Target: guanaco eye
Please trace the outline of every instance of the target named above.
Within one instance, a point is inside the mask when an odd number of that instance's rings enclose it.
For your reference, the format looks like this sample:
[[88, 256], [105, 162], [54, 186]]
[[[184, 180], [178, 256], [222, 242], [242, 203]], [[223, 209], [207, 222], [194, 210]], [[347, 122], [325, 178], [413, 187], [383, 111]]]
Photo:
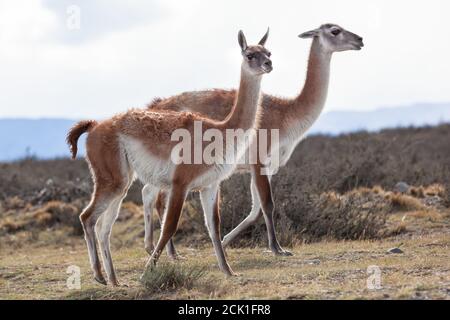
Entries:
[[252, 54], [248, 54], [247, 57], [248, 60], [250, 60], [254, 59], [254, 55]]
[[267, 55], [269, 57], [271, 57], [272, 53], [271, 55], [271, 52], [268, 52]]
[[330, 32], [335, 36], [336, 36], [340, 34], [341, 32], [342, 31], [338, 29], [334, 29]]

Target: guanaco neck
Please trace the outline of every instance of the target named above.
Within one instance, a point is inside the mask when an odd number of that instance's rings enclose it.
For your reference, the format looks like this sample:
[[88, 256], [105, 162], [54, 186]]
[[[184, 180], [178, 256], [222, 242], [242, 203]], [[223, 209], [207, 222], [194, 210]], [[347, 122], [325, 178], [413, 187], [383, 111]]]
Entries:
[[318, 38], [314, 38], [311, 46], [308, 63], [306, 79], [301, 93], [293, 100], [291, 105], [293, 110], [289, 113], [295, 118], [295, 122], [304, 122], [305, 127], [309, 127], [318, 117], [322, 111], [326, 101], [328, 91], [330, 72], [330, 65], [332, 53], [324, 49]]
[[257, 75], [251, 74], [242, 64], [241, 70], [240, 83], [236, 100], [230, 113], [220, 124], [223, 129], [242, 129], [246, 130], [254, 127], [260, 103], [260, 91], [262, 75]]

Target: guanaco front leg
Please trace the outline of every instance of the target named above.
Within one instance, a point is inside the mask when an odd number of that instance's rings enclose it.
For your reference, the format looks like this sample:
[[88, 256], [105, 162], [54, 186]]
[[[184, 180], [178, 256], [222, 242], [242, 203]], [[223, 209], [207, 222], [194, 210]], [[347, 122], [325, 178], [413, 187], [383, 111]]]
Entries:
[[[167, 199], [166, 194], [165, 192], [161, 190], [158, 195], [158, 197], [156, 203], [156, 209], [161, 226], [164, 219], [164, 215]], [[168, 255], [171, 259], [176, 260], [182, 258], [177, 252], [175, 248], [173, 238], [171, 238], [168, 243], [166, 247], [166, 250]]]

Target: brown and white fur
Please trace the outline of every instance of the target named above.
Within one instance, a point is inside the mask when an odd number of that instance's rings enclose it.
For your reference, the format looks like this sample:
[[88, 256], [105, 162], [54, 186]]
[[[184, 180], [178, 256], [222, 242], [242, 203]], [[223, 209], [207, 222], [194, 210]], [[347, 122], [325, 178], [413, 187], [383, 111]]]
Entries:
[[[228, 116], [222, 121], [213, 120], [188, 112], [159, 112], [155, 110], [131, 110], [103, 122], [87, 121], [78, 122], [70, 131], [67, 140], [72, 149], [72, 156], [76, 156], [78, 137], [85, 132], [89, 132], [86, 144], [87, 156], [94, 182], [94, 189], [91, 202], [79, 216], [83, 227], [95, 280], [106, 285], [101, 269], [97, 248], [97, 233], [99, 237], [100, 249], [108, 279], [114, 285], [118, 285], [110, 250], [110, 236], [112, 227], [118, 215], [120, 205], [136, 175], [145, 185], [147, 207], [153, 205], [160, 189], [166, 190], [169, 194], [165, 216], [159, 241], [146, 266], [155, 264], [168, 241], [176, 231], [182, 207], [187, 193], [192, 190], [200, 191], [206, 224], [218, 259], [220, 269], [229, 276], [234, 274], [226, 260], [220, 237], [220, 221], [218, 201], [218, 189], [221, 180], [225, 179], [233, 172], [235, 164], [175, 164], [171, 159], [171, 151], [177, 143], [171, 139], [172, 133], [178, 129], [188, 130], [194, 140], [194, 121], [201, 121], [203, 132], [209, 129], [217, 129], [225, 135], [226, 129], [239, 129], [248, 130], [256, 127], [257, 116], [260, 111], [260, 86], [262, 75], [273, 70], [269, 51], [264, 47], [268, 32], [256, 46], [247, 46], [244, 34], [239, 31], [239, 42], [243, 56], [240, 84], [235, 102]], [[245, 151], [245, 144], [236, 145], [236, 157]]]
[[[360, 50], [363, 46], [363, 38], [335, 24], [324, 24], [320, 28], [300, 34], [300, 38], [313, 38], [309, 57], [306, 81], [300, 94], [292, 99], [285, 99], [263, 94], [262, 103], [263, 111], [259, 129], [275, 129], [279, 129], [280, 146], [275, 150], [269, 152], [279, 152], [279, 162], [281, 166], [285, 165], [297, 145], [321, 113], [325, 104], [328, 90], [331, 58], [334, 52], [350, 50]], [[282, 249], [277, 240], [273, 223], [273, 211], [274, 207], [270, 182], [271, 175], [260, 175], [260, 164], [246, 166], [252, 175], [251, 191], [253, 206], [249, 215], [234, 229], [224, 237], [222, 245], [226, 246], [240, 233], [255, 222], [263, 214], [267, 228], [270, 250], [277, 255], [291, 255], [286, 250]], [[153, 110], [195, 111], [213, 119], [223, 119], [227, 114], [232, 106], [236, 92], [216, 89], [211, 91], [189, 92], [154, 102], [149, 108]], [[152, 226], [146, 226], [145, 244], [148, 249], [152, 247]], [[146, 221], [151, 222], [151, 211], [146, 200], [147, 196], [144, 188], [143, 196]], [[157, 213], [161, 216], [165, 201], [165, 196], [162, 191], [158, 197]], [[171, 239], [167, 248], [168, 253], [173, 259], [177, 257], [175, 248]]]

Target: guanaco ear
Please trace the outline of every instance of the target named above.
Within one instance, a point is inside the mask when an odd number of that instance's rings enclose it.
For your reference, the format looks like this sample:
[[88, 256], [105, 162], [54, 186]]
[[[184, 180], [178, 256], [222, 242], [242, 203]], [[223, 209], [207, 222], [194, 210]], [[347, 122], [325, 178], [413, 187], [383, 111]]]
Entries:
[[247, 47], [247, 42], [244, 34], [242, 30], [240, 30], [238, 34], [238, 41], [242, 51], [244, 51], [246, 50], [248, 46]]
[[269, 26], [265, 35], [263, 37], [259, 42], [259, 45], [264, 46], [268, 38], [269, 34]]
[[298, 37], [305, 39], [308, 38], [312, 38], [318, 35], [319, 33], [319, 29], [314, 29], [316, 30], [310, 30], [312, 31], [305, 32], [299, 35]]

